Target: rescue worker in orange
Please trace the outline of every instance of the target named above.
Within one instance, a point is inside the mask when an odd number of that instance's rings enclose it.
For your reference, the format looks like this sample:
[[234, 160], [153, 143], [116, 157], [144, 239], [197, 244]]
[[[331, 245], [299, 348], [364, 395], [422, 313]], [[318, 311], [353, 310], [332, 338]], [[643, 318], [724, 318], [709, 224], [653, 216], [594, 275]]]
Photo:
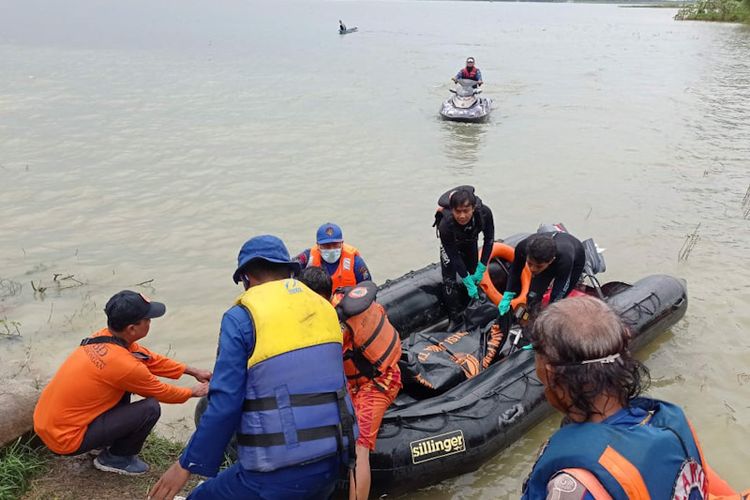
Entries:
[[[401, 356], [401, 345], [399, 335], [388, 319], [385, 309], [375, 301], [377, 286], [371, 281], [365, 281], [357, 285], [336, 291], [333, 296], [343, 332], [344, 368], [355, 409], [360, 434], [356, 444], [356, 476], [350, 479], [350, 500], [368, 499], [371, 481], [369, 453], [374, 450], [378, 432], [385, 412], [395, 399], [402, 385], [398, 362]], [[330, 277], [318, 268], [306, 268], [301, 274], [300, 281], [325, 298], [330, 298], [333, 292]]]
[[[94, 460], [94, 466], [100, 470], [126, 475], [139, 475], [147, 472], [150, 468], [138, 455], [148, 435], [160, 417], [160, 403], [183, 403], [192, 397], [202, 397], [208, 393], [208, 382], [213, 375], [210, 371], [190, 367], [149, 350], [137, 342], [148, 335], [152, 319], [165, 315], [165, 304], [150, 301], [141, 294], [126, 290], [113, 295], [106, 304], [107, 326], [83, 341], [64, 362], [40, 396], [34, 412], [34, 430], [51, 451], [61, 455], [75, 455], [95, 450], [101, 451]], [[193, 376], [199, 383], [191, 388], [162, 383], [157, 377], [178, 379], [184, 374]], [[131, 393], [146, 398], [131, 403]]]
[[589, 296], [565, 298], [549, 306], [537, 319], [533, 328], [533, 343], [537, 374], [545, 388], [545, 396], [552, 406], [565, 415], [565, 423], [547, 442], [523, 487], [523, 499], [587, 500], [624, 499], [701, 499], [722, 497], [741, 499], [707, 464], [696, 436], [682, 409], [670, 403], [641, 396], [649, 381], [649, 370], [628, 352], [628, 332], [621, 320], [606, 303]]
[[372, 279], [369, 269], [360, 254], [357, 248], [344, 242], [342, 229], [338, 225], [331, 223], [327, 223], [320, 226], [317, 232], [315, 246], [302, 252], [296, 258], [302, 267], [321, 267], [331, 277], [334, 291], [340, 288], [357, 284]]

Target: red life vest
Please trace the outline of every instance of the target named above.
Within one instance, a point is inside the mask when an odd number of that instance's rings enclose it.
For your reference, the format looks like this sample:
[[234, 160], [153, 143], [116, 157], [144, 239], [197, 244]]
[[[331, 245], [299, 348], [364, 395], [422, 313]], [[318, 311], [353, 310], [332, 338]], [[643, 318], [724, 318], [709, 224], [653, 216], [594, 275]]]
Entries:
[[[357, 285], [355, 270], [355, 258], [360, 255], [358, 249], [345, 243], [342, 246], [342, 250], [337, 269], [331, 276], [333, 288], [334, 291], [339, 288]], [[321, 254], [319, 246], [316, 245], [310, 249], [310, 259], [308, 265], [310, 267], [323, 267]]]
[[472, 67], [471, 71], [467, 71], [466, 67], [462, 68], [461, 73], [461, 77], [464, 79], [469, 79], [473, 80], [478, 81], [477, 75], [478, 71], [477, 67], [475, 66], [473, 67]]

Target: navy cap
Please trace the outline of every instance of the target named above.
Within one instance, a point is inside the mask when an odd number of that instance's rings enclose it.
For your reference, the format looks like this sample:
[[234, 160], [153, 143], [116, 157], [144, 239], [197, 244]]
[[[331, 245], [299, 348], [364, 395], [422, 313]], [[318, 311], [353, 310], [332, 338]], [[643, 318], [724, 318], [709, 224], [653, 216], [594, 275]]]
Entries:
[[115, 324], [120, 324], [125, 326], [137, 323], [143, 319], [151, 319], [160, 317], [164, 315], [166, 311], [166, 306], [162, 303], [152, 301], [143, 294], [128, 290], [124, 290], [112, 296], [105, 306], [104, 310], [109, 322]]
[[337, 225], [329, 222], [321, 225], [317, 231], [316, 240], [318, 244], [334, 243], [343, 242], [343, 233], [340, 227]]
[[288, 250], [282, 240], [275, 236], [271, 235], [262, 235], [251, 238], [243, 245], [238, 255], [238, 264], [233, 276], [234, 283], [239, 283], [241, 271], [247, 264], [256, 259], [261, 259], [273, 263], [288, 264], [294, 272], [298, 272], [300, 268], [299, 263], [291, 260]]

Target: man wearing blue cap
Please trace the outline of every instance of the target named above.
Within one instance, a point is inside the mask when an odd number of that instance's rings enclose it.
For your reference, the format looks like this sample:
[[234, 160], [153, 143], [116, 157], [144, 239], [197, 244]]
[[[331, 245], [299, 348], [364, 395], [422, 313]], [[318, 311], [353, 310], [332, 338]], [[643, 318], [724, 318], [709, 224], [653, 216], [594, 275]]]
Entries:
[[304, 267], [321, 267], [328, 273], [333, 283], [333, 290], [349, 286], [353, 286], [364, 281], [373, 280], [369, 271], [357, 248], [344, 242], [342, 230], [338, 225], [328, 222], [318, 228], [316, 238], [316, 245], [298, 255], [295, 259]]
[[[253, 237], [242, 246], [233, 278], [235, 283], [242, 281], [245, 291], [222, 318], [218, 352], [209, 393], [208, 406], [180, 459], [162, 477], [149, 494], [152, 500], [172, 499], [186, 483], [191, 473], [212, 477], [191, 492], [189, 499], [279, 498], [324, 499], [332, 495], [343, 466], [353, 464], [356, 430], [351, 401], [347, 392], [342, 359], [342, 336], [336, 312], [331, 305], [292, 276], [300, 264], [291, 260], [283, 242], [272, 235]], [[236, 433], [239, 462], [217, 475], [228, 443]]]

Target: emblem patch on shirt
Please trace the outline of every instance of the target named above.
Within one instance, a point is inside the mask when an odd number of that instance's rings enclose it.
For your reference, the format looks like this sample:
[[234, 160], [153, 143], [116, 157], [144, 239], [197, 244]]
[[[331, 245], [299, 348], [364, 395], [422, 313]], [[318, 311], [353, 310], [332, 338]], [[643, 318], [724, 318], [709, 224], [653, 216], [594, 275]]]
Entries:
[[706, 498], [706, 494], [707, 486], [705, 473], [701, 465], [694, 460], [690, 459], [684, 462], [677, 476], [672, 496], [673, 500], [701, 500]]
[[354, 298], [354, 299], [361, 298], [367, 295], [367, 289], [364, 287], [355, 287], [348, 293], [349, 297]]
[[436, 436], [415, 441], [410, 443], [410, 449], [413, 463], [418, 464], [424, 462], [467, 451], [462, 430], [458, 430]]

